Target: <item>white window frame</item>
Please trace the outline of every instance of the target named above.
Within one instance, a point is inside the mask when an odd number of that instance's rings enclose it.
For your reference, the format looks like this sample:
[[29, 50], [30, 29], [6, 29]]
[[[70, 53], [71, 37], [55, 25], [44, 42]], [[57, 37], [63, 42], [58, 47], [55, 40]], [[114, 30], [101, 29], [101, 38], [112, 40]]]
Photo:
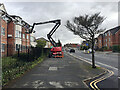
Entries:
[[110, 35], [110, 30], [109, 32], [109, 37]]
[[1, 35], [5, 36], [5, 28], [3, 27], [2, 26]]
[[15, 32], [15, 37], [18, 38], [19, 38], [19, 31], [17, 29]]
[[27, 35], [27, 39], [29, 39], [29, 35]]
[[25, 39], [25, 34], [23, 34], [23, 39]]

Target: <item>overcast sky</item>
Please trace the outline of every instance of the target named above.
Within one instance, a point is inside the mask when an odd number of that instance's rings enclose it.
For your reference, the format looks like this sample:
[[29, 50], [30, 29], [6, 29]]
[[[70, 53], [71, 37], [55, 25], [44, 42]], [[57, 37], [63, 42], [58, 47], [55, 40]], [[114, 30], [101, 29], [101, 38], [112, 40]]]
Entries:
[[[109, 29], [117, 26], [118, 24], [118, 3], [116, 2], [15, 2], [6, 2], [8, 3], [4, 3], [6, 9], [8, 13], [8, 14], [12, 15], [16, 15], [20, 16], [20, 17], [31, 25], [35, 22], [42, 22], [57, 19], [61, 19], [62, 24], [60, 26], [54, 34], [53, 37], [56, 40], [60, 39], [63, 44], [70, 43], [80, 43], [82, 39], [78, 36], [73, 35], [73, 33], [68, 30], [65, 26], [66, 21], [68, 20], [72, 20], [73, 18], [73, 17], [86, 14], [93, 14], [97, 12], [101, 12], [101, 15], [106, 17], [106, 19], [103, 23], [101, 27], [104, 28]], [[47, 35], [54, 25], [55, 24], [46, 24], [44, 25], [40, 25], [35, 27], [35, 32], [36, 30], [35, 36], [36, 38], [41, 37], [47, 38], [46, 34]]]

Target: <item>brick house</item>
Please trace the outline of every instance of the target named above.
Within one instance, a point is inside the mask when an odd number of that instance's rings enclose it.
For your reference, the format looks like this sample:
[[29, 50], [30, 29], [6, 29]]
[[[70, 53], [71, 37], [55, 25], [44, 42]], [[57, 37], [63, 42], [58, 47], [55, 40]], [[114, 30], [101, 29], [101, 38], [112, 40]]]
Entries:
[[[12, 15], [11, 17], [12, 19], [8, 24], [8, 55], [12, 55], [17, 53], [18, 52], [18, 48], [21, 53], [25, 52], [24, 53], [28, 51], [26, 50], [30, 48], [30, 35], [25, 33], [28, 29], [29, 31], [29, 27], [27, 29], [25, 25], [23, 25], [23, 21], [24, 22], [21, 17], [17, 16], [13, 15], [15, 16]], [[31, 25], [27, 25], [29, 26]]]
[[1, 47], [1, 52], [2, 56], [7, 56], [7, 43], [8, 45], [7, 38], [7, 24], [9, 20], [9, 18], [6, 14], [6, 10], [4, 6], [4, 4], [0, 4], [0, 37], [1, 41], [0, 39]]
[[106, 31], [102, 34], [101, 33], [98, 37], [98, 46], [99, 48], [106, 47], [110, 50], [110, 48], [114, 45], [120, 45], [120, 26], [118, 26], [116, 27]]

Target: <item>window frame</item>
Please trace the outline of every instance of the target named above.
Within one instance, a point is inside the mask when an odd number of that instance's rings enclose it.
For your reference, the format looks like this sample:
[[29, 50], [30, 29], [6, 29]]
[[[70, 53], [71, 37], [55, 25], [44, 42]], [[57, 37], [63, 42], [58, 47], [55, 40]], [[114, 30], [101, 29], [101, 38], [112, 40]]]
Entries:
[[5, 29], [6, 28], [2, 27], [1, 34], [3, 36], [5, 36]]
[[[2, 52], [5, 52], [5, 43], [2, 43]], [[3, 48], [3, 44], [4, 46], [4, 51]]]
[[23, 39], [25, 39], [25, 34], [23, 34]]

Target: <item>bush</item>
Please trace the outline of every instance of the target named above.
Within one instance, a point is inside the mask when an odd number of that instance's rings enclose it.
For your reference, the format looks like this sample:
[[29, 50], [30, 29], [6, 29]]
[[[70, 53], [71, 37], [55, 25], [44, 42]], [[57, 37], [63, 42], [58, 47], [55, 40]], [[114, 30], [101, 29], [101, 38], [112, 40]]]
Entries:
[[105, 46], [104, 45], [103, 50], [108, 50], [108, 48], [109, 47]]
[[105, 50], [102, 48], [97, 49], [100, 51], [101, 51]]
[[112, 51], [115, 52], [120, 52], [120, 45], [113, 45], [112, 47]]

